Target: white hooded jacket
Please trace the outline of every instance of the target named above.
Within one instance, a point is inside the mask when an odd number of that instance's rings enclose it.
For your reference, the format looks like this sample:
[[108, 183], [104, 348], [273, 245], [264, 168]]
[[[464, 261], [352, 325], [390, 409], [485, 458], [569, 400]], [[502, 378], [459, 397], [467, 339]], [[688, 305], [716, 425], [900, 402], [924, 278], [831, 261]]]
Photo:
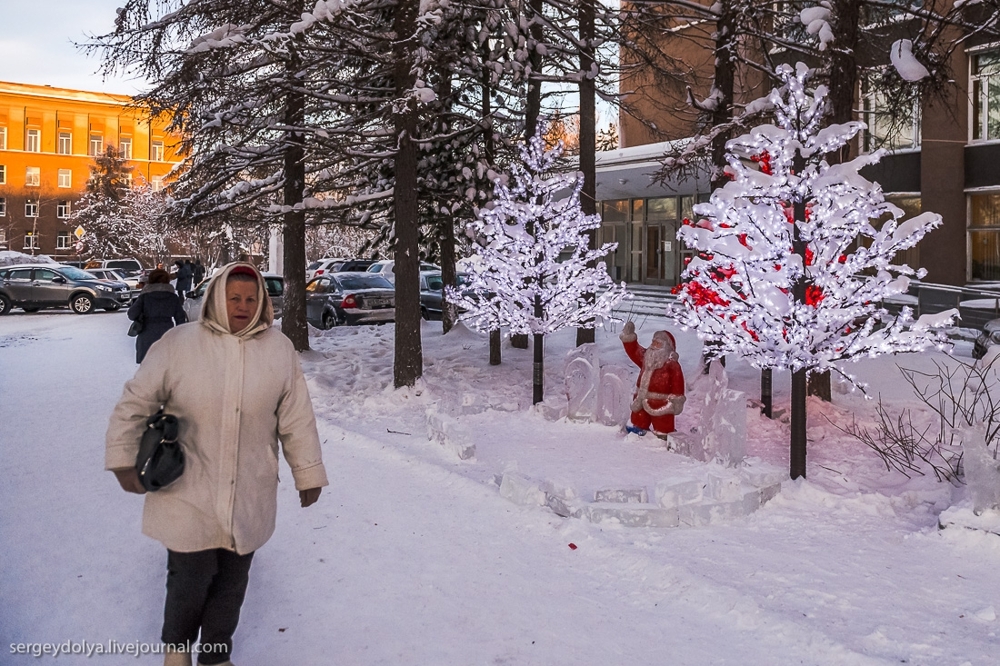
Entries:
[[153, 345], [112, 413], [106, 438], [106, 468], [110, 470], [133, 466], [145, 420], [161, 406], [180, 421], [179, 438], [186, 456], [185, 474], [167, 488], [146, 495], [142, 531], [172, 550], [185, 553], [222, 547], [243, 554], [255, 551], [269, 539], [274, 530], [277, 498], [279, 439], [298, 491], [328, 485], [312, 406], [297, 354], [288, 338], [270, 326], [274, 315], [261, 276], [257, 273], [259, 308], [251, 323], [237, 335], [229, 332], [225, 301], [225, 282], [235, 263], [216, 274], [206, 291], [204, 313], [199, 321], [174, 327]]

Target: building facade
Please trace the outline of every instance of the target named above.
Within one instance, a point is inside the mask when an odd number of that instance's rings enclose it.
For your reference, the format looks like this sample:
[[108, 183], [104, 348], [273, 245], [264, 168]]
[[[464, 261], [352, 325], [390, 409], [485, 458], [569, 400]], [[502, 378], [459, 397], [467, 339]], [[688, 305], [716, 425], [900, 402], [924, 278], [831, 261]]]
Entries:
[[[857, 98], [858, 119], [868, 123], [868, 130], [858, 140], [853, 152], [865, 152], [881, 140], [890, 152], [876, 165], [867, 168], [861, 173], [882, 186], [888, 200], [902, 208], [908, 217], [926, 210], [942, 214], [943, 224], [903, 258], [908, 264], [929, 269], [926, 281], [951, 285], [981, 284], [1000, 280], [1000, 43], [968, 43], [952, 54], [951, 69], [956, 75], [939, 98], [921, 101], [908, 124], [893, 127], [891, 137], [879, 111], [878, 91], [859, 88]], [[671, 89], [669, 82], [661, 85], [641, 71], [621, 86], [631, 92], [631, 109], [642, 118], [623, 113], [620, 122], [621, 150], [603, 154], [598, 160], [598, 200], [603, 219], [602, 241], [617, 241], [620, 246], [608, 263], [613, 275], [631, 282], [672, 285], [678, 282], [685, 252], [674, 236], [679, 221], [690, 216], [690, 206], [710, 196], [707, 174], [663, 185], [653, 182], [669, 143], [652, 143], [663, 138], [682, 140], [691, 126], [678, 110], [685, 105], [685, 91]], [[740, 103], [765, 94], [760, 79], [742, 79]], [[710, 74], [711, 57], [705, 57], [704, 69]], [[695, 54], [681, 54], [691, 62], [698, 60]], [[712, 26], [700, 25], [690, 29], [704, 31]]]
[[113, 146], [130, 162], [134, 185], [148, 183], [155, 189], [162, 187], [170, 171], [180, 159], [177, 151], [178, 139], [166, 131], [166, 118], [154, 119], [130, 106], [131, 97], [26, 84], [0, 82], [0, 250], [14, 250], [29, 254], [46, 254], [60, 261], [79, 259], [71, 216], [77, 202], [85, 191], [94, 156]]

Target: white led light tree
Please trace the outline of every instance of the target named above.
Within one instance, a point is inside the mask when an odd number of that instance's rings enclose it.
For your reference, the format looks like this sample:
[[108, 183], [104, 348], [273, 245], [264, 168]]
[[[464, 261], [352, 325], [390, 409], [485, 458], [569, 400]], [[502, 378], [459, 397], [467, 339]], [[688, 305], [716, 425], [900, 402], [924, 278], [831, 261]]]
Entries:
[[469, 226], [469, 232], [479, 243], [478, 255], [481, 260], [471, 265], [469, 283], [460, 290], [449, 290], [448, 298], [467, 311], [464, 319], [478, 330], [495, 330], [501, 326], [508, 326], [512, 334], [534, 334], [534, 403], [542, 401], [543, 351], [544, 336], [566, 327], [599, 325], [626, 295], [623, 285], [615, 285], [600, 259], [615, 248], [616, 244], [606, 244], [594, 251], [588, 248], [588, 232], [600, 226], [600, 216], [584, 214], [579, 203], [583, 177], [578, 173], [559, 173], [554, 169], [562, 151], [561, 144], [547, 151], [541, 138], [537, 136], [521, 149], [520, 160], [512, 166], [511, 185], [499, 178], [495, 183], [495, 199], [491, 208], [484, 208]]
[[927, 212], [901, 222], [902, 210], [885, 200], [880, 186], [863, 178], [858, 170], [881, 159], [881, 151], [829, 166], [822, 157], [848, 143], [865, 125], [857, 122], [822, 127], [826, 90], [822, 85], [809, 95], [805, 87], [810, 71], [800, 62], [794, 72], [787, 64], [778, 70], [785, 85], [769, 94], [777, 125], [762, 125], [727, 143], [727, 172], [732, 180], [693, 210], [704, 219], [683, 225], [677, 236], [698, 253], [685, 269], [684, 282], [672, 314], [681, 324], [694, 328], [716, 355], [735, 354], [760, 369], [792, 370], [791, 478], [805, 476], [806, 373], [830, 369], [847, 376], [837, 362], [890, 353], [910, 352], [947, 344], [940, 328], [952, 322], [955, 310], [914, 320], [908, 306], [893, 316], [882, 305], [885, 298], [906, 292], [911, 276], [924, 277], [925, 271], [894, 263], [897, 253], [915, 245], [926, 233], [941, 224], [941, 215]]

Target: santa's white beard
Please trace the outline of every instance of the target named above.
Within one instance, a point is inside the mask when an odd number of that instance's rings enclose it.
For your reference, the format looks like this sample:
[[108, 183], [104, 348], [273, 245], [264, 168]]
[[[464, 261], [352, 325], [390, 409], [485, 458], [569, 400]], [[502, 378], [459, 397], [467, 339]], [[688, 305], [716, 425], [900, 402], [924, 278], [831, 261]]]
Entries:
[[643, 371], [658, 369], [664, 366], [671, 358], [673, 354], [672, 350], [665, 348], [661, 348], [655, 349], [651, 348], [646, 351], [644, 356], [643, 367]]

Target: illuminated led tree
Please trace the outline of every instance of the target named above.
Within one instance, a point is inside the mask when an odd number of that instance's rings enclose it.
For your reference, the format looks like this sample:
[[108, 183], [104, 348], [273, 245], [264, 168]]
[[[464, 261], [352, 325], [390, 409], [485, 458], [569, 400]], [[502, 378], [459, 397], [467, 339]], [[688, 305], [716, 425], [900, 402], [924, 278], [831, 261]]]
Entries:
[[483, 210], [469, 226], [469, 232], [481, 242], [477, 253], [481, 260], [469, 266], [469, 283], [463, 290], [449, 290], [448, 298], [468, 311], [464, 319], [479, 330], [492, 330], [508, 325], [512, 334], [534, 334], [534, 403], [542, 401], [542, 348], [544, 336], [566, 327], [591, 326], [590, 320], [598, 319], [597, 326], [626, 295], [624, 288], [613, 283], [601, 258], [614, 248], [616, 244], [606, 244], [595, 250], [590, 250], [588, 232], [600, 226], [600, 217], [583, 213], [580, 202], [582, 179], [578, 173], [558, 173], [555, 168], [563, 146], [546, 151], [540, 136], [536, 136], [521, 151], [521, 159], [512, 166], [512, 184], [496, 181], [494, 206]]
[[829, 165], [822, 157], [848, 143], [865, 125], [857, 122], [822, 127], [826, 90], [822, 85], [809, 95], [804, 87], [810, 71], [801, 62], [795, 72], [787, 65], [778, 70], [785, 84], [768, 97], [778, 124], [760, 126], [727, 144], [729, 183], [714, 192], [709, 202], [695, 206], [698, 223], [686, 223], [677, 236], [698, 253], [685, 270], [683, 286], [673, 313], [680, 323], [694, 328], [716, 355], [736, 354], [760, 369], [792, 370], [791, 478], [805, 475], [805, 402], [807, 373], [829, 369], [849, 377], [838, 362], [889, 353], [910, 352], [946, 344], [940, 327], [951, 323], [955, 310], [914, 320], [910, 307], [893, 316], [881, 305], [885, 298], [906, 292], [911, 276], [923, 277], [925, 271], [894, 263], [897, 253], [913, 246], [930, 230], [942, 224], [940, 215], [925, 212], [904, 222], [901, 209], [885, 201], [880, 186], [863, 178], [858, 170], [879, 160], [882, 153], [866, 154], [846, 163]]

